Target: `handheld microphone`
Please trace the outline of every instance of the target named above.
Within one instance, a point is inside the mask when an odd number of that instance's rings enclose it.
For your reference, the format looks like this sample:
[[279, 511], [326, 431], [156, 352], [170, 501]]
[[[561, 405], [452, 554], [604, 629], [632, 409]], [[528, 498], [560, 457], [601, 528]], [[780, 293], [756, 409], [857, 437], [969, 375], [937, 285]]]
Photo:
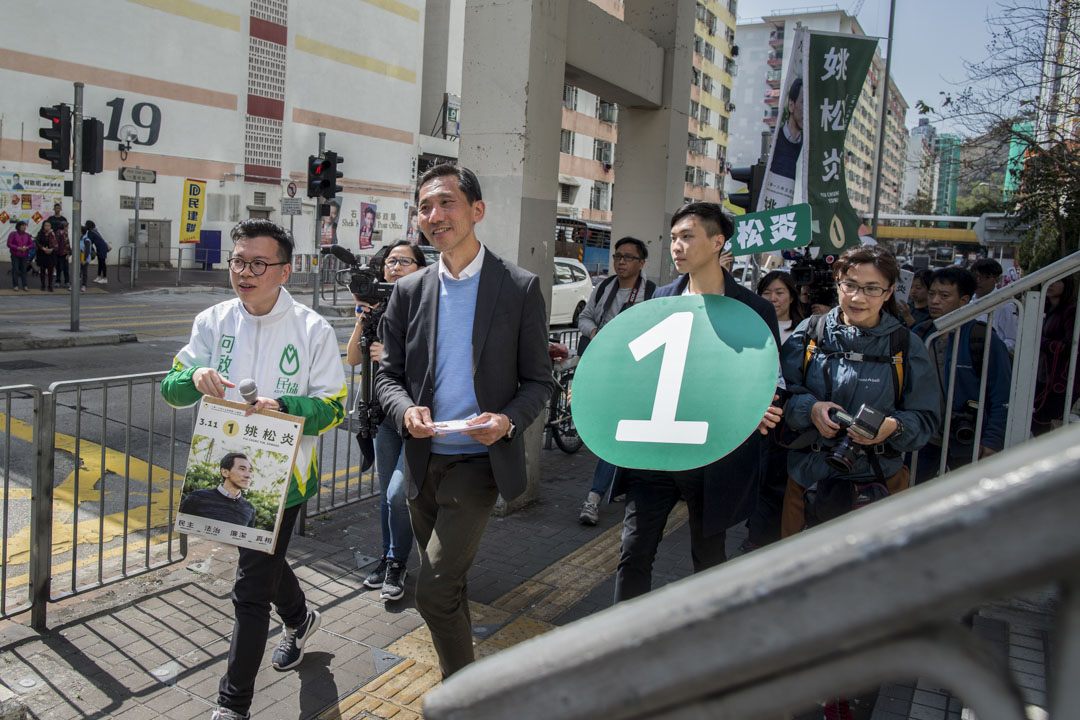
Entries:
[[340, 245], [330, 245], [332, 246], [321, 248], [322, 255], [331, 254], [336, 258], [345, 263], [351, 265], [359, 265], [360, 263], [352, 253]]
[[249, 377], [245, 379], [241, 380], [237, 387], [238, 390], [245, 403], [254, 405], [257, 400], [257, 386], [255, 381]]

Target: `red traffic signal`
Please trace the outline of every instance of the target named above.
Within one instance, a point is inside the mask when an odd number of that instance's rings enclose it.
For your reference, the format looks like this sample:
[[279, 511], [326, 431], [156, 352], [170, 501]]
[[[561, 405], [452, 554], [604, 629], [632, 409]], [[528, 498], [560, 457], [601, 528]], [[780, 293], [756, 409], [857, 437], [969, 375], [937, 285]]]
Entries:
[[39, 157], [50, 162], [52, 169], [65, 172], [70, 166], [71, 142], [71, 110], [65, 105], [59, 104], [52, 106], [39, 108], [39, 116], [49, 121], [49, 125], [39, 130], [39, 136], [50, 142], [50, 147], [38, 150]]

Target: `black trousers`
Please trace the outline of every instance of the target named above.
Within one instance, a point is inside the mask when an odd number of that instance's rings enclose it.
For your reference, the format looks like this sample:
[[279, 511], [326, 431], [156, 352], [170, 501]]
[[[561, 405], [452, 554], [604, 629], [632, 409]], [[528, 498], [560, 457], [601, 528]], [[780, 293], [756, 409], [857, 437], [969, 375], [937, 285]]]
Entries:
[[298, 581], [286, 559], [286, 553], [301, 505], [284, 509], [276, 547], [272, 555], [256, 550], [240, 548], [236, 577], [232, 595], [235, 617], [226, 673], [220, 680], [218, 704], [243, 714], [247, 713], [251, 705], [257, 672], [262, 661], [269, 632], [270, 606], [272, 602], [285, 625], [294, 628], [303, 622], [307, 614], [306, 600]]
[[724, 562], [726, 533], [722, 532], [708, 536], [703, 532], [704, 503], [704, 468], [674, 472], [636, 470], [628, 471], [621, 554], [617, 568], [614, 601], [618, 602], [645, 594], [650, 591], [652, 567], [668, 516], [680, 498], [687, 502], [691, 535], [691, 553], [694, 572], [699, 572]]

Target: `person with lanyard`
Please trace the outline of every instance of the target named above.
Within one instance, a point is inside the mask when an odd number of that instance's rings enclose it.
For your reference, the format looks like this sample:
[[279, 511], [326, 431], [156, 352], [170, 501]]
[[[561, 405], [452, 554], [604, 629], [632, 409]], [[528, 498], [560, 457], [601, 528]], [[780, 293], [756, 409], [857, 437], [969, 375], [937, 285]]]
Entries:
[[[595, 289], [588, 303], [579, 315], [578, 326], [580, 333], [578, 348], [579, 355], [583, 353], [587, 345], [600, 329], [622, 311], [635, 304], [650, 299], [657, 288], [655, 284], [644, 277], [643, 269], [648, 254], [646, 245], [640, 240], [629, 236], [620, 239], [616, 244], [612, 260], [615, 274], [602, 281]], [[610, 486], [616, 470], [615, 466], [602, 459], [598, 459], [591, 488], [579, 512], [579, 522], [586, 525], [596, 525], [599, 518], [599, 504]]]

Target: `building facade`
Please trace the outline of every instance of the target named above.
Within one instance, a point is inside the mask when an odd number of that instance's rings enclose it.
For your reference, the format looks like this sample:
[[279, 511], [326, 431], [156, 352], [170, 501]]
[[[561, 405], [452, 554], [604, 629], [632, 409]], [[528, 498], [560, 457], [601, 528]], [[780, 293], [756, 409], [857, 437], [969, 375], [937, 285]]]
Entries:
[[937, 175], [935, 193], [934, 214], [951, 216], [956, 214], [956, 203], [958, 191], [961, 162], [961, 146], [962, 140], [959, 136], [952, 134], [940, 134], [937, 139], [936, 153], [937, 161]]
[[[777, 12], [752, 23], [740, 23], [735, 30], [741, 63], [733, 92], [737, 108], [732, 119], [729, 140], [729, 163], [734, 166], [753, 165], [768, 147], [767, 139], [774, 131], [784, 103], [782, 92], [789, 66], [796, 28], [800, 25], [816, 31], [865, 35], [857, 19], [840, 10], [800, 13]], [[881, 213], [897, 212], [901, 204], [907, 143], [905, 120], [908, 105], [893, 81], [883, 82], [884, 60], [876, 53], [847, 132], [845, 144], [846, 157], [845, 168], [849, 198], [856, 211], [862, 214], [872, 211], [875, 154], [877, 150], [878, 120], [883, 92], [887, 93], [885, 137], [882, 161]], [[729, 180], [729, 191], [737, 191], [742, 187]]]
[[934, 150], [936, 143], [936, 131], [927, 118], [920, 118], [918, 125], [910, 130], [904, 175], [904, 183], [901, 203], [905, 206], [919, 197], [930, 199], [934, 197], [936, 166]]
[[[424, 46], [423, 5], [404, 3], [350, 3], [348, 22], [343, 22], [338, 9], [319, 4], [303, 7], [289, 0], [216, 0], [204, 3], [165, 3], [137, 0], [104, 0], [90, 4], [72, 0], [56, 0], [50, 12], [80, 30], [58, 43], [32, 3], [12, 6], [6, 16], [10, 26], [29, 29], [11, 34], [0, 54], [0, 68], [7, 94], [19, 102], [6, 103], [0, 135], [0, 173], [57, 175], [39, 156], [37, 107], [73, 101], [73, 81], [84, 82], [84, 115], [102, 120], [105, 130], [104, 172], [83, 178], [82, 219], [92, 219], [115, 249], [132, 241], [134, 185], [117, 177], [121, 166], [155, 170], [157, 182], [140, 186], [143, 243], [157, 243], [149, 258], [165, 263], [175, 261], [178, 246], [183, 182], [188, 178], [207, 181], [202, 233], [206, 248], [228, 246], [228, 231], [241, 217], [265, 217], [294, 227], [299, 253], [312, 254], [316, 248], [314, 202], [304, 198], [308, 156], [317, 154], [319, 131], [326, 133], [325, 145], [345, 158], [334, 231], [340, 244], [358, 250], [361, 208], [375, 207], [377, 236], [387, 241], [406, 235], [418, 155], [422, 67], [416, 48]], [[282, 216], [280, 204], [292, 182], [303, 200], [301, 216]], [[132, 143], [122, 160], [120, 147], [127, 137]], [[71, 199], [65, 198], [64, 211], [70, 219]]]

